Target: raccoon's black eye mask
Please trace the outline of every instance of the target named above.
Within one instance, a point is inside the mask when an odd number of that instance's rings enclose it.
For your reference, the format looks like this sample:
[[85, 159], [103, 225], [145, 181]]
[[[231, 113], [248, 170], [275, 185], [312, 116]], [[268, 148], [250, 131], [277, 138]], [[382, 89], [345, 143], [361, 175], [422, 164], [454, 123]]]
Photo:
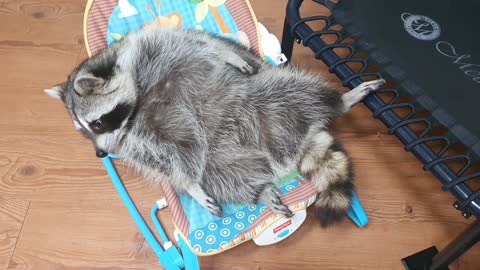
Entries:
[[103, 115], [99, 118], [89, 123], [89, 126], [92, 131], [97, 134], [104, 134], [102, 133], [112, 132], [117, 129], [121, 127], [122, 122], [133, 112], [134, 108], [133, 106], [125, 103], [119, 103], [113, 110], [108, 113]]

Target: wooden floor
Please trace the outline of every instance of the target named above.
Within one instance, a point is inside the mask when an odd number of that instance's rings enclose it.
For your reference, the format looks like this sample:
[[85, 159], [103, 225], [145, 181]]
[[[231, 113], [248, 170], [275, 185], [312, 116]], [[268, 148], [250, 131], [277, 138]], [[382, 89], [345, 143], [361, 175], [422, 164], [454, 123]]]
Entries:
[[[41, 90], [64, 80], [71, 69], [86, 56], [82, 34], [82, 19], [86, 1], [60, 0], [0, 0], [0, 260], [0, 269], [161, 269], [156, 258], [138, 231], [112, 186], [100, 162], [94, 155], [91, 145], [76, 132], [62, 105], [46, 97]], [[359, 229], [349, 220], [329, 229], [322, 229], [310, 212], [305, 224], [291, 237], [276, 245], [260, 248], [249, 242], [222, 254], [201, 259], [202, 269], [401, 269], [400, 259], [432, 245], [442, 248], [473, 220], [464, 220], [451, 206], [453, 199], [451, 195], [440, 190], [440, 184], [430, 174], [423, 171], [415, 158], [404, 151], [402, 145], [393, 137], [385, 134], [386, 130], [363, 105], [359, 105], [337, 122], [338, 131], [354, 161], [359, 196], [370, 218], [367, 228]], [[280, 38], [286, 1], [270, 0], [253, 0], [252, 4], [260, 21]], [[159, 190], [145, 187], [140, 179], [121, 169], [125, 183], [143, 214], [147, 214], [152, 203], [161, 196]], [[323, 65], [312, 58], [312, 53], [298, 46], [295, 52], [295, 62], [323, 74], [335, 82], [335, 77], [327, 75]], [[476, 246], [451, 266], [452, 270], [480, 269], [480, 246]], [[169, 231], [173, 229], [167, 209], [161, 212], [161, 219]], [[307, 12], [316, 13], [314, 6]]]

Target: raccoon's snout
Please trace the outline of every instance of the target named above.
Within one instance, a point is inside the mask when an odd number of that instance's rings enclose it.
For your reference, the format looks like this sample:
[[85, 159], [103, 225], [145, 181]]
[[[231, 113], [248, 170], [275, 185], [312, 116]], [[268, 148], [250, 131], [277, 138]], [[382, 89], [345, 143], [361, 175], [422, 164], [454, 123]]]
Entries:
[[99, 158], [103, 158], [107, 156], [108, 154], [108, 153], [100, 149], [97, 149], [96, 152], [96, 156]]
[[100, 147], [99, 146], [95, 141], [94, 143], [94, 147], [96, 155], [99, 158], [103, 158], [107, 156], [108, 155], [108, 151], [106, 151], [102, 149], [103, 147], [102, 148]]

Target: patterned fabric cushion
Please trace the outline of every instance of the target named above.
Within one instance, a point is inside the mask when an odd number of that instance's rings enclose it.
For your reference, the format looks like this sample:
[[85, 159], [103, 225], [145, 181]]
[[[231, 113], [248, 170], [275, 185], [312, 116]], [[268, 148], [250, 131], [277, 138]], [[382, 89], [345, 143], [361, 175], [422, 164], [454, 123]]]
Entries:
[[[273, 216], [277, 219], [269, 210], [266, 215], [261, 215], [267, 210], [265, 206], [261, 203], [249, 205], [245, 204], [226, 204], [222, 205], [224, 216], [220, 217], [214, 216], [189, 196], [184, 194], [178, 194], [183, 210], [190, 225], [187, 237], [191, 246], [199, 253], [216, 253], [230, 248], [246, 240], [256, 237], [268, 223], [251, 226], [256, 223], [258, 217], [264, 218], [268, 216]], [[299, 174], [295, 173], [284, 178], [276, 185], [275, 190], [285, 204], [286, 203], [295, 211], [302, 210], [315, 201], [316, 195], [303, 187], [307, 182]], [[287, 197], [289, 193], [297, 198]]]
[[[213, 32], [236, 37], [240, 39], [246, 38], [253, 52], [263, 57], [259, 44], [259, 35], [256, 25], [257, 21], [247, 0], [163, 0], [88, 0], [84, 18], [84, 37], [88, 55], [94, 54], [113, 42], [116, 38], [120, 38], [131, 26], [130, 31], [134, 31], [153, 23], [164, 23], [186, 27], [207, 29]], [[207, 11], [206, 16], [195, 16], [196, 13], [205, 14], [205, 6]], [[112, 31], [113, 24], [118, 24], [121, 26]], [[120, 10], [127, 10], [124, 15]], [[205, 5], [210, 3], [214, 5]]]

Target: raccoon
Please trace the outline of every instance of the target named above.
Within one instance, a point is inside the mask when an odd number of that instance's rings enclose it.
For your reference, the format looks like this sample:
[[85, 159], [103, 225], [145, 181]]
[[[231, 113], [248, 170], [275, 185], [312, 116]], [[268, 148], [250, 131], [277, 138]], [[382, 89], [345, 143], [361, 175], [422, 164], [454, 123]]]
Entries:
[[354, 187], [350, 160], [338, 141], [332, 135], [329, 124], [385, 82], [381, 79], [364, 83], [343, 95], [332, 88], [320, 77], [291, 66], [275, 67], [263, 61], [255, 54], [235, 42], [206, 32], [194, 30], [176, 30], [159, 26], [153, 26], [130, 34], [82, 63], [70, 74], [65, 82], [44, 91], [50, 96], [62, 100], [77, 129], [92, 142], [98, 157], [113, 153], [121, 155], [126, 164], [142, 174], [151, 182], [167, 181], [176, 191], [187, 193], [213, 214], [222, 217], [221, 203], [263, 203], [275, 213], [290, 218], [293, 214], [271, 187], [282, 176], [297, 170], [312, 181], [318, 192], [315, 210], [323, 227], [342, 220], [350, 204]]

